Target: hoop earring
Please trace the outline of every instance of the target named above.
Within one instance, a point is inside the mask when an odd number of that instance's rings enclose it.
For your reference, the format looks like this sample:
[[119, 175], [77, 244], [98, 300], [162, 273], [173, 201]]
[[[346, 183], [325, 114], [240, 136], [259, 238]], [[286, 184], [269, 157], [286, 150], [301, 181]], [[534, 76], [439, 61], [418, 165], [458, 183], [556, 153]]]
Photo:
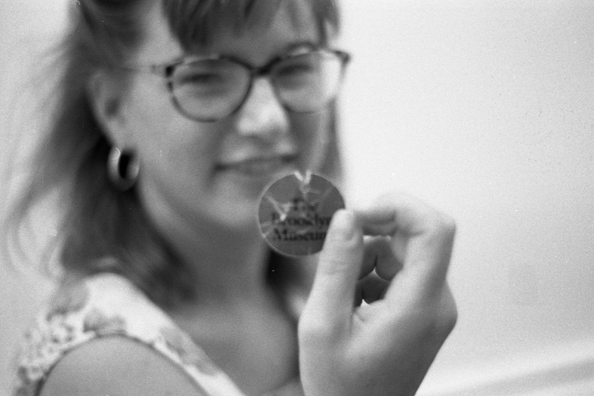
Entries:
[[126, 191], [134, 186], [138, 178], [140, 165], [137, 157], [129, 153], [123, 152], [119, 149], [115, 147], [112, 147], [109, 153], [107, 167], [109, 179], [120, 191]]

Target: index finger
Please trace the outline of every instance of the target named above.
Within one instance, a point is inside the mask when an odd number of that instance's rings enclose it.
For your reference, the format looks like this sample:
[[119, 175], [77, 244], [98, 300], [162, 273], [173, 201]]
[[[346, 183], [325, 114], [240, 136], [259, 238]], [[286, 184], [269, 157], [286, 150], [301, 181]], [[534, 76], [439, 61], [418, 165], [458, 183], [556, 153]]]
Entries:
[[400, 299], [404, 296], [424, 299], [430, 298], [440, 291], [445, 281], [451, 257], [456, 227], [454, 221], [448, 216], [413, 198], [403, 195], [393, 195], [387, 201], [384, 197], [373, 209], [356, 211], [356, 217], [365, 234], [391, 236], [394, 249], [404, 246], [403, 263], [403, 268], [393, 280], [386, 295], [387, 300]]

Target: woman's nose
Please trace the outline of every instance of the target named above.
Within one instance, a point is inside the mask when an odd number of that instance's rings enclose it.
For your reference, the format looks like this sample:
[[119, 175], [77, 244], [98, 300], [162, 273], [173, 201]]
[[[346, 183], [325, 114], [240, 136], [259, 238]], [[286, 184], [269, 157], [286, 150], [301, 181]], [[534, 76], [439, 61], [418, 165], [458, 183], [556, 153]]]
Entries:
[[288, 132], [289, 128], [289, 120], [285, 109], [278, 99], [273, 86], [269, 79], [264, 77], [255, 78], [249, 94], [238, 113], [238, 133], [247, 136], [259, 136], [265, 138], [270, 138]]

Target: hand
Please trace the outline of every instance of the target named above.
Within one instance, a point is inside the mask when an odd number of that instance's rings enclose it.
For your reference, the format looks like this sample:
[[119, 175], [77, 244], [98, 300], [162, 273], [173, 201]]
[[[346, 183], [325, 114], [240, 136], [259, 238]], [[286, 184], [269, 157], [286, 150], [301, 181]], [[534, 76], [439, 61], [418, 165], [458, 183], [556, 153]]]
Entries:
[[[397, 196], [366, 211], [339, 211], [334, 215], [320, 258], [312, 290], [299, 322], [299, 337], [301, 378], [306, 396], [414, 395], [443, 343], [455, 325], [457, 314], [455, 303], [445, 279], [449, 264], [455, 232], [454, 222], [448, 217], [409, 197]], [[370, 305], [360, 305], [361, 299]]]

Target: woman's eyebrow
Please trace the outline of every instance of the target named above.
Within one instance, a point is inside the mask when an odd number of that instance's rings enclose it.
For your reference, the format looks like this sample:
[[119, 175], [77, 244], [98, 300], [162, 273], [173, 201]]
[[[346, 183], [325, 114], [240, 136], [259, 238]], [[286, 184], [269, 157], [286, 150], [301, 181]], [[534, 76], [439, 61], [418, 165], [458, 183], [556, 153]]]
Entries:
[[302, 41], [298, 42], [292, 43], [286, 46], [283, 52], [284, 53], [290, 53], [297, 52], [301, 50], [310, 50], [315, 49], [320, 47], [320, 44], [312, 41]]
[[[319, 48], [322, 44], [311, 40], [306, 40], [302, 41], [298, 41], [287, 44], [278, 51], [275, 51], [270, 58], [270, 60], [287, 55], [310, 51]], [[196, 51], [190, 51], [168, 63], [171, 63], [182, 61], [188, 58], [204, 56], [205, 57], [212, 57], [221, 56], [239, 60], [248, 64], [250, 63], [246, 59], [231, 52], [224, 52]]]
[[[322, 45], [309, 39], [304, 41], [298, 41], [290, 43], [282, 47], [278, 50], [274, 51], [270, 57], [270, 59], [273, 59], [284, 56], [289, 54], [293, 54], [301, 52], [305, 52], [313, 50], [318, 48]], [[216, 55], [222, 55], [242, 59], [241, 57], [238, 57], [233, 54], [220, 53]]]

